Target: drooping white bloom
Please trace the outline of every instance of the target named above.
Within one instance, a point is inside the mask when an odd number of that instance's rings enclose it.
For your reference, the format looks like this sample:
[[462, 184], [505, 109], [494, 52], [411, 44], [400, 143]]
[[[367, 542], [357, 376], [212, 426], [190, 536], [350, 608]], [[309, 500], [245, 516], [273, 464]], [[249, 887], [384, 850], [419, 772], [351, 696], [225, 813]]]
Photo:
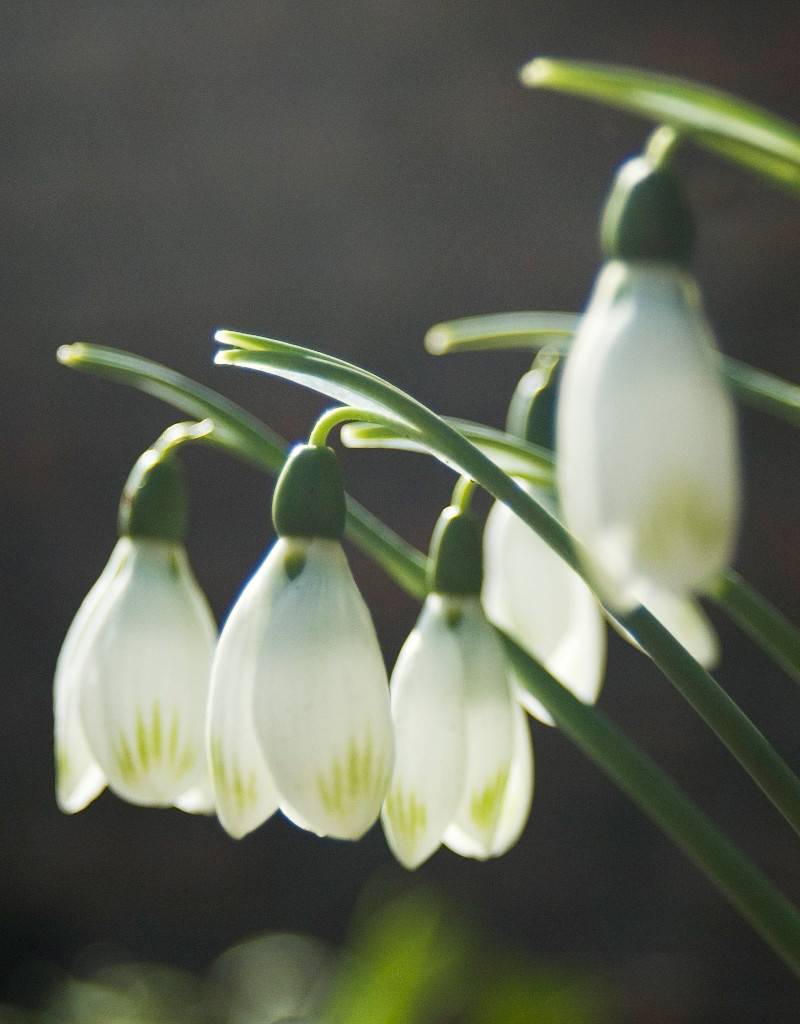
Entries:
[[[696, 660], [707, 669], [715, 668], [720, 656], [720, 646], [717, 634], [699, 603], [692, 596], [680, 596], [665, 590], [651, 587], [637, 590], [637, 601], [645, 606]], [[638, 642], [612, 617], [611, 622], [624, 638], [638, 648]]]
[[720, 378], [716, 348], [701, 307], [698, 289], [690, 275], [667, 263], [611, 261], [603, 268], [567, 359], [559, 399], [556, 440], [558, 488], [566, 524], [583, 547], [590, 574], [611, 606], [622, 613], [638, 605], [640, 593], [656, 590], [683, 596], [700, 587], [728, 564], [735, 539], [739, 504], [739, 465], [732, 403]]
[[212, 808], [204, 752], [204, 716], [216, 630], [211, 612], [193, 576], [182, 544], [128, 536], [120, 538], [102, 575], [81, 606], [69, 630], [57, 664], [54, 687], [57, 799], [62, 810], [71, 813], [82, 809], [107, 785], [120, 796], [134, 803], [152, 806], [175, 806], [191, 812], [205, 812]]
[[[491, 508], [484, 532], [484, 574], [483, 601], [489, 618], [518, 642], [576, 697], [588, 705], [595, 702], [602, 686], [606, 659], [606, 632], [601, 608], [591, 591], [578, 574], [508, 507], [498, 502]], [[554, 725], [552, 717], [539, 701], [517, 680], [515, 688], [517, 698], [528, 711], [545, 724]]]
[[358, 839], [378, 817], [393, 766], [393, 744], [386, 673], [371, 618], [352, 576], [340, 544], [333, 539], [281, 537], [237, 600], [223, 629], [213, 667], [208, 726], [208, 745], [216, 809], [223, 825], [234, 837], [246, 834], [279, 808], [294, 822], [319, 834], [348, 839]]
[[528, 818], [533, 790], [533, 763], [530, 736], [525, 715], [512, 698], [502, 644], [484, 616], [478, 597], [431, 594], [426, 600], [420, 618], [400, 652], [391, 680], [392, 715], [396, 734], [396, 764], [381, 817], [388, 842], [397, 859], [410, 869], [420, 865], [444, 842], [457, 853], [481, 859], [502, 854], [516, 841]]

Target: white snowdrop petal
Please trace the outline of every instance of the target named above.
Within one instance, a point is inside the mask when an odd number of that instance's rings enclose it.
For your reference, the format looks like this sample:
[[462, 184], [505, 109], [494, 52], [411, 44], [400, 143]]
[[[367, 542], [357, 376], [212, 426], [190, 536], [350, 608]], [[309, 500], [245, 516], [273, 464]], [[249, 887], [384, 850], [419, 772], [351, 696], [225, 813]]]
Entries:
[[129, 554], [131, 541], [122, 537], [117, 543], [102, 573], [83, 601], [68, 630], [57, 661], [54, 682], [54, 723], [57, 803], [66, 814], [80, 811], [102, 791], [107, 782], [86, 741], [79, 711], [79, 696], [82, 675], [80, 669], [81, 655], [94, 618], [113, 582]]
[[513, 751], [510, 772], [492, 848], [492, 856], [500, 856], [509, 850], [519, 839], [526, 826], [530, 813], [534, 789], [534, 765], [533, 748], [528, 721], [522, 709], [515, 707], [513, 719]]
[[522, 708], [516, 708], [514, 712], [513, 754], [508, 782], [493, 842], [489, 851], [458, 825], [452, 823], [445, 832], [444, 843], [454, 852], [462, 856], [482, 860], [504, 854], [518, 841], [528, 821], [534, 791], [534, 772], [533, 749], [528, 722]]
[[513, 718], [513, 705], [506, 661], [501, 642], [485, 617], [477, 597], [461, 601], [462, 618], [455, 630], [463, 663], [466, 751], [466, 770], [459, 808], [452, 822], [477, 843], [485, 856], [490, 855], [508, 782], [511, 764]]
[[173, 801], [175, 807], [187, 813], [209, 815], [214, 813], [215, 807], [210, 785], [196, 786], [188, 790]]
[[[517, 516], [497, 502], [490, 512], [484, 537], [485, 567], [484, 602], [490, 620], [506, 631], [583, 703], [594, 704], [602, 687], [606, 655], [605, 627], [600, 606], [588, 586], [548, 545]], [[545, 724], [553, 725], [553, 719], [541, 703], [518, 681], [517, 696], [529, 712]]]
[[399, 861], [407, 868], [416, 868], [439, 847], [446, 828], [458, 809], [464, 779], [465, 761], [465, 716], [461, 653], [448, 620], [448, 601], [432, 594], [427, 598], [417, 624], [400, 651], [391, 679], [391, 704], [395, 735], [395, 766], [382, 814], [382, 821], [388, 844]]
[[240, 838], [260, 825], [277, 810], [280, 797], [263, 755], [254, 722], [254, 693], [260, 681], [258, 656], [276, 593], [280, 591], [283, 572], [283, 556], [277, 545], [248, 583], [232, 609], [220, 636], [213, 664], [209, 702], [207, 741], [215, 808], [222, 825], [234, 838]]
[[130, 555], [113, 582], [91, 626], [81, 664], [80, 714], [87, 740], [112, 789], [130, 802], [161, 806], [171, 805], [189, 789], [207, 784], [203, 737], [210, 668], [216, 632], [213, 619], [192, 575], [181, 545], [137, 539], [131, 541]]
[[[717, 634], [699, 603], [693, 598], [676, 595], [666, 591], [651, 587], [640, 588], [637, 594], [640, 603], [644, 604], [649, 610], [696, 660], [707, 669], [715, 668], [720, 656], [720, 646]], [[638, 644], [628, 631], [612, 618], [612, 623], [624, 638], [639, 648]]]
[[[305, 544], [303, 569], [291, 579], [281, 568], [281, 588], [275, 595], [271, 614], [260, 643], [255, 703], [256, 728], [264, 755], [282, 800], [318, 834], [351, 839], [360, 837], [377, 819], [392, 771], [393, 743], [386, 673], [370, 615], [352, 577], [339, 543], [315, 538]], [[281, 540], [272, 551], [279, 559], [293, 541]]]
[[487, 615], [500, 626], [514, 631], [515, 638], [541, 660], [545, 660], [560, 643], [569, 625], [572, 595], [569, 574], [575, 575], [551, 548], [517, 516], [499, 501], [490, 510], [484, 534], [484, 578], [483, 599]]
[[590, 569], [612, 605], [621, 612], [636, 606], [636, 588], [653, 584], [683, 594], [701, 585], [729, 561], [738, 517], [738, 461], [732, 404], [719, 375], [713, 338], [703, 315], [696, 287], [690, 277], [673, 267], [612, 262], [603, 270], [567, 361], [561, 385], [557, 425], [557, 465], [559, 492], [568, 526], [586, 548]]

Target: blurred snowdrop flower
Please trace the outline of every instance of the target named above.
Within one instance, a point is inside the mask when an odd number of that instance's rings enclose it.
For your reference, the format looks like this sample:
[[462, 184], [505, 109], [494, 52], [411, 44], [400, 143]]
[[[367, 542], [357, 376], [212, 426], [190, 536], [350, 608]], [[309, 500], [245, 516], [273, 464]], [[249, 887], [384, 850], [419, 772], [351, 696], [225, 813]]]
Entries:
[[[510, 635], [582, 702], [592, 705], [597, 700], [603, 681], [606, 660], [606, 632], [601, 607], [581, 577], [508, 507], [497, 501], [490, 510], [484, 531], [484, 576], [483, 603], [492, 622]], [[510, 403], [506, 431], [546, 450], [552, 449], [558, 386], [562, 364], [559, 353], [544, 347], [537, 355], [531, 370], [521, 378]], [[515, 682], [516, 697], [539, 721], [553, 726], [553, 718], [525, 686]], [[557, 511], [553, 495], [522, 479], [516, 483], [555, 515]]]
[[[595, 703], [602, 687], [606, 661], [606, 631], [601, 607], [589, 588], [575, 571], [517, 516], [498, 501], [489, 512], [484, 532], [485, 577], [483, 599], [487, 614], [493, 623], [509, 634], [580, 700], [587, 704]], [[528, 711], [545, 724], [554, 725], [551, 715], [523, 685], [515, 684], [516, 697]], [[538, 502], [547, 504], [546, 496], [536, 492]]]
[[126, 485], [120, 511], [120, 538], [103, 573], [82, 604], [66, 636], [55, 671], [54, 694], [57, 800], [62, 810], [71, 813], [81, 810], [107, 785], [120, 796], [138, 805], [175, 806], [192, 813], [211, 810], [204, 746], [204, 715], [217, 627], [190, 568], [182, 542], [185, 524], [185, 497], [180, 467], [174, 457], [155, 447], [140, 457]]
[[317, 834], [357, 840], [378, 817], [393, 765], [393, 744], [386, 672], [370, 615], [354, 581], [340, 543], [344, 527], [344, 497], [338, 465], [332, 449], [299, 445], [292, 453], [276, 486], [273, 515], [279, 538], [234, 605], [222, 632], [213, 666], [208, 725], [208, 745], [216, 809], [223, 827], [236, 838], [248, 833], [279, 808], [295, 823]]
[[449, 507], [440, 518], [432, 545], [430, 590], [417, 624], [401, 650], [391, 680], [391, 698], [396, 740], [396, 764], [381, 817], [387, 840], [399, 862], [414, 869], [443, 843], [461, 855], [482, 859], [502, 854], [516, 842], [528, 818], [533, 792], [533, 756], [526, 716], [513, 699], [502, 643], [484, 615], [480, 602], [480, 537], [470, 516]]
[[739, 507], [739, 464], [733, 407], [719, 372], [716, 345], [703, 313], [698, 287], [683, 267], [692, 248], [691, 219], [675, 179], [664, 170], [654, 170], [643, 157], [624, 165], [607, 205], [603, 225], [604, 247], [611, 260], [602, 270], [568, 356], [560, 389], [556, 437], [558, 490], [566, 524], [583, 548], [588, 572], [614, 611], [626, 612], [645, 597], [662, 592], [683, 598], [709, 581], [730, 561], [735, 541]]

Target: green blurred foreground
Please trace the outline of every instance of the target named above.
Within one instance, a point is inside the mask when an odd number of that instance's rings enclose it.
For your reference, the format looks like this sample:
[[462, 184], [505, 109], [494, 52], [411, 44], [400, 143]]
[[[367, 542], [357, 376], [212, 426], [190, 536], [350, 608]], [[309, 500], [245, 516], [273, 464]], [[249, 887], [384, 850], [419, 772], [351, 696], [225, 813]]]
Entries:
[[83, 977], [55, 977], [35, 1010], [0, 1005], [0, 1024], [311, 1024], [532, 1024], [603, 1024], [612, 1020], [608, 995], [599, 983], [557, 969], [547, 968], [480, 938], [466, 924], [454, 922], [452, 912], [431, 892], [418, 891], [380, 907], [363, 905], [346, 948], [337, 953], [317, 939], [290, 934], [269, 934], [245, 941], [224, 952], [203, 976], [152, 963], [113, 963], [99, 955]]

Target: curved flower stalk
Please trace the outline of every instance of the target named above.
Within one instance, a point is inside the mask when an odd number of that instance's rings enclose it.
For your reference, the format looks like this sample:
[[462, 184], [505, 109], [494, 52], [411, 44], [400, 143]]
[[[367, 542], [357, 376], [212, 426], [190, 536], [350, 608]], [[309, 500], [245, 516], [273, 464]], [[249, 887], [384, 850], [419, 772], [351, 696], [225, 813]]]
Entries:
[[293, 822], [317, 834], [357, 840], [377, 819], [392, 769], [393, 747], [386, 673], [370, 615], [353, 579], [339, 541], [344, 525], [344, 499], [337, 463], [331, 449], [300, 446], [291, 455], [277, 484], [273, 512], [279, 539], [236, 602], [223, 629], [213, 666], [208, 725], [208, 744], [216, 810], [228, 833], [241, 838], [280, 808]]
[[122, 499], [120, 522], [122, 535], [100, 577], [81, 606], [67, 634], [55, 671], [54, 693], [57, 801], [67, 814], [81, 810], [107, 786], [130, 803], [153, 806], [175, 806], [194, 813], [211, 810], [203, 742], [205, 705], [217, 626], [192, 572], [182, 543], [185, 502], [180, 468], [174, 458], [155, 447], [143, 455], [131, 474]]
[[701, 308], [699, 290], [682, 267], [690, 249], [690, 223], [674, 180], [639, 159], [624, 166], [608, 204], [604, 224], [606, 250], [615, 258], [603, 268], [568, 356], [561, 387], [557, 421], [557, 484], [567, 526], [586, 550], [587, 569], [612, 608], [622, 613], [635, 608], [643, 597], [662, 590], [682, 597], [702, 587], [729, 563], [735, 542], [739, 504], [739, 464], [732, 402], [721, 380], [715, 343]]
[[526, 716], [513, 700], [503, 646], [480, 606], [480, 539], [473, 522], [453, 507], [444, 511], [432, 543], [432, 590], [425, 602], [417, 624], [401, 650], [391, 680], [391, 700], [396, 739], [396, 762], [381, 820], [394, 856], [407, 868], [416, 868], [443, 843], [460, 855], [481, 859], [501, 855], [516, 842], [528, 818], [533, 790], [533, 756]]

